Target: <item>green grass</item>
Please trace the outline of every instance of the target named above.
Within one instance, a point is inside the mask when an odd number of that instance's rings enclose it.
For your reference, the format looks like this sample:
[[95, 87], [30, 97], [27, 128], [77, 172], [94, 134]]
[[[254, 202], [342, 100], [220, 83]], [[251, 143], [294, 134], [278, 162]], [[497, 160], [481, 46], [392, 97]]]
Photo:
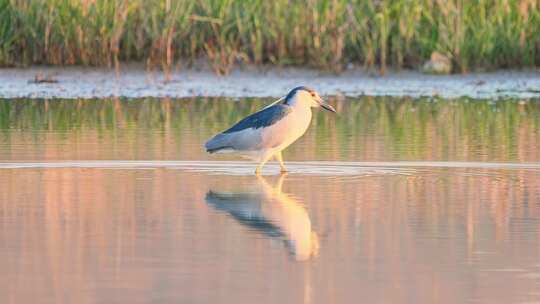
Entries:
[[465, 72], [472, 69], [514, 68], [538, 66], [540, 62], [540, 1], [536, 0], [325, 0], [316, 1], [274, 0], [108, 0], [0, 0], [0, 66], [22, 66], [34, 64], [70, 65], [74, 64], [118, 67], [124, 61], [143, 61], [149, 69], [159, 68], [167, 73], [204, 57], [217, 74], [227, 74], [234, 65], [239, 63], [254, 64], [303, 65], [338, 72], [351, 63], [384, 73], [387, 66], [398, 68], [416, 68], [435, 51], [447, 54], [453, 60], [455, 72]]

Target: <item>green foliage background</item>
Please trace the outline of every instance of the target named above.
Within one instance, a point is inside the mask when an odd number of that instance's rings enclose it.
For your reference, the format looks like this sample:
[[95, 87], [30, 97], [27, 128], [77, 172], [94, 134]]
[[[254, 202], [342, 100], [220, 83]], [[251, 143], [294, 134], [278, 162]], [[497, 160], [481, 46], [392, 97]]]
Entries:
[[0, 66], [15, 66], [35, 64], [75, 64], [119, 67], [122, 61], [144, 61], [149, 68], [158, 67], [166, 71], [202, 58], [207, 60], [216, 73], [225, 74], [238, 62], [254, 64], [305, 65], [337, 72], [341, 71], [346, 64], [352, 63], [370, 68], [378, 67], [383, 73], [388, 65], [396, 67], [416, 67], [436, 51], [450, 55], [457, 73], [477, 68], [488, 69], [538, 66], [540, 62], [540, 0], [532, 0], [281, 0], [47, 0], [0, 0]]

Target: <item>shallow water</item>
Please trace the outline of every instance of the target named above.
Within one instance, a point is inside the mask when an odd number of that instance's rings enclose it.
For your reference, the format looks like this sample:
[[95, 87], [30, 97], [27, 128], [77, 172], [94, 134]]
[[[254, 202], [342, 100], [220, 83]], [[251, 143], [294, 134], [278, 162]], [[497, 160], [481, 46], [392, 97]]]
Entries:
[[318, 112], [308, 133], [284, 153], [290, 173], [280, 177], [276, 163], [268, 164], [260, 178], [252, 176], [253, 164], [230, 156], [208, 156], [200, 147], [205, 139], [263, 105], [267, 100], [156, 100], [0, 101], [0, 303], [353, 303], [527, 303], [540, 301], [540, 103], [536, 101], [483, 101], [425, 99], [365, 98], [357, 100], [331, 100], [340, 113], [336, 116]]

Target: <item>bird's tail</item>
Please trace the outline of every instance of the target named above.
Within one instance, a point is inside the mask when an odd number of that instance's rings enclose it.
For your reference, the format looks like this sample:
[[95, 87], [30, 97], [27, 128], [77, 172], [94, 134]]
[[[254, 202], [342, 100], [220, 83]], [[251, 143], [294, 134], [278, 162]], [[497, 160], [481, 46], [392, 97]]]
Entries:
[[221, 150], [232, 149], [232, 148], [228, 143], [227, 136], [223, 134], [218, 134], [206, 142], [205, 147], [206, 151], [209, 153], [215, 153], [221, 151]]

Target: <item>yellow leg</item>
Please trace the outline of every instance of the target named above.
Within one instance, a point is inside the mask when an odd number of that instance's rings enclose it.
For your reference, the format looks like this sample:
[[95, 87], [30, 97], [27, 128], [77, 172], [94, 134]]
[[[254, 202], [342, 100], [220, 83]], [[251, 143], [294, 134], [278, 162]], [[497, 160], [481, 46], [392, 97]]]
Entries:
[[264, 155], [261, 161], [257, 167], [256, 166], [255, 173], [257, 176], [261, 174], [261, 170], [262, 168], [268, 161], [273, 155], [272, 153], [266, 153], [268, 154]]
[[263, 176], [257, 174], [257, 178], [263, 188], [269, 192], [277, 194], [282, 194], [282, 189], [284, 181], [288, 173], [284, 173], [280, 175], [278, 180], [275, 186], [273, 186], [269, 183], [267, 181]]
[[285, 167], [281, 151], [280, 151], [276, 153], [275, 156], [279, 163], [280, 167], [280, 172], [282, 173], [286, 173], [287, 171], [286, 167]]
[[280, 176], [275, 188], [276, 188], [276, 193], [281, 194], [282, 192], [282, 188], [286, 175], [287, 177], [287, 172], [282, 172], [282, 174]]

